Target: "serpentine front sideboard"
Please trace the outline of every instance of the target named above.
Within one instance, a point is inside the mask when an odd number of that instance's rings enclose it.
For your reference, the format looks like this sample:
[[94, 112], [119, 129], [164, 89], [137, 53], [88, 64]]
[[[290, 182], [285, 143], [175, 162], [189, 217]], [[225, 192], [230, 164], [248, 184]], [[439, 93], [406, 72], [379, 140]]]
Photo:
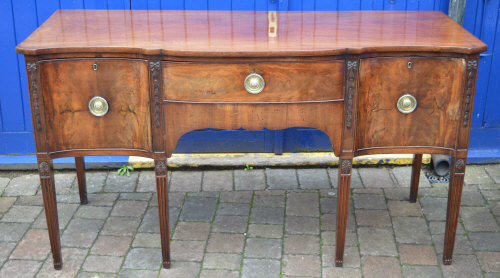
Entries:
[[154, 159], [161, 235], [162, 263], [166, 269], [170, 266], [167, 169], [166, 160], [175, 148], [178, 139], [187, 132], [203, 128], [259, 130], [265, 128], [276, 130], [294, 127], [312, 127], [323, 131], [329, 136], [335, 155], [339, 157], [339, 174], [335, 264], [342, 267], [353, 156], [381, 153], [414, 153], [409, 200], [416, 201], [423, 152], [452, 155], [443, 258], [444, 264], [451, 264], [466, 163], [479, 53], [488, 47], [441, 12], [384, 11], [314, 12], [215, 11], [58, 10], [17, 48], [17, 52], [25, 55], [38, 166], [54, 265], [59, 270], [62, 265], [52, 159], [71, 156], [75, 158], [81, 203], [87, 203], [83, 155], [135, 155]]

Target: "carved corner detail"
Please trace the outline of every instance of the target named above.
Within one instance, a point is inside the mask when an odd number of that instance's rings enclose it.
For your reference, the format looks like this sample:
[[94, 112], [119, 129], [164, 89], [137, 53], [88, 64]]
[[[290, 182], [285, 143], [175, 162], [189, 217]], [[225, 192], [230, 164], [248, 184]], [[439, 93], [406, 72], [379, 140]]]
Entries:
[[457, 159], [456, 158], [455, 165], [455, 173], [465, 173], [465, 160], [461, 158]]
[[346, 110], [345, 114], [346, 120], [346, 127], [348, 128], [352, 128], [353, 114], [354, 92], [356, 88], [356, 83], [358, 67], [358, 61], [356, 60], [348, 60], [347, 63], [347, 89], [346, 104], [345, 106]]
[[155, 171], [157, 176], [165, 176], [166, 174], [166, 166], [164, 161], [162, 160], [156, 162]]
[[39, 163], [39, 173], [40, 177], [50, 177], [50, 173], [49, 166], [48, 162], [47, 162], [44, 161]]
[[463, 125], [465, 128], [468, 124], [471, 110], [471, 99], [472, 93], [474, 89], [473, 86], [475, 78], [476, 72], [476, 71], [478, 64], [477, 60], [467, 60], [467, 73], [466, 71], [467, 76], [465, 94], [465, 100], [464, 98], [465, 105], [463, 119]]
[[38, 62], [34, 61], [35, 62], [27, 62], [27, 71], [29, 75], [29, 80], [28, 84], [30, 93], [31, 93], [32, 99], [35, 124], [34, 129], [35, 127], [37, 131], [41, 131], [42, 127], [40, 112], [39, 98], [38, 93], [37, 81], [38, 71]]
[[154, 114], [154, 119], [155, 125], [156, 127], [160, 127], [161, 108], [160, 85], [161, 60], [158, 60], [154, 61], [150, 61], [149, 63], [151, 74], [152, 86], [153, 90]]
[[347, 175], [351, 173], [352, 164], [351, 160], [342, 160], [341, 163], [341, 174], [347, 174]]

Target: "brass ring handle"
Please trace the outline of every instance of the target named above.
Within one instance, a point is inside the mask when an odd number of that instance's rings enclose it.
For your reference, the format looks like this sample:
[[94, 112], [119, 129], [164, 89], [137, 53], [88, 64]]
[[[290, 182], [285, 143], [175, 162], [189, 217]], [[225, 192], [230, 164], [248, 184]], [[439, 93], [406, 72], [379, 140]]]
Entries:
[[247, 92], [251, 94], [257, 94], [261, 92], [264, 88], [265, 86], [265, 82], [262, 76], [253, 72], [246, 77], [244, 82], [244, 86]]
[[417, 105], [417, 101], [415, 97], [409, 94], [405, 94], [399, 98], [397, 103], [397, 107], [400, 112], [404, 114], [408, 114], [412, 112], [416, 109]]
[[107, 114], [109, 108], [108, 103], [105, 99], [99, 96], [95, 96], [90, 100], [88, 105], [90, 113], [95, 116], [99, 117], [103, 116]]

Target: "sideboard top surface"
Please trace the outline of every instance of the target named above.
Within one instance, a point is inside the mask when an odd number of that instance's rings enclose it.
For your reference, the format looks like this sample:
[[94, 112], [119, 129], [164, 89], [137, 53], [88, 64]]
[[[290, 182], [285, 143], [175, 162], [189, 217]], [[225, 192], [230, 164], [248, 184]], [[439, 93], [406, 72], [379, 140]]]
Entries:
[[470, 54], [486, 51], [487, 46], [443, 13], [432, 11], [281, 11], [276, 12], [277, 30], [275, 37], [269, 36], [268, 23], [272, 13], [265, 11], [186, 11], [132, 10], [58, 10], [41, 26], [17, 47], [17, 52], [28, 55], [89, 52], [104, 53], [132, 53], [152, 55], [228, 57], [305, 56], [314, 56], [348, 54], [358, 54], [370, 52], [402, 52], [411, 51], [434, 52], [448, 52]]

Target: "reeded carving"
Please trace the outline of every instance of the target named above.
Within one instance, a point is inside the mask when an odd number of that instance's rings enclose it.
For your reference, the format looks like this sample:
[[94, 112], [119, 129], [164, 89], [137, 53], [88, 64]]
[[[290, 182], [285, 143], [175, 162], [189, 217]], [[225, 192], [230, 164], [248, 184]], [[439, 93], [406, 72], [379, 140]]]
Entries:
[[467, 79], [466, 84], [465, 105], [463, 119], [463, 125], [465, 128], [468, 124], [471, 110], [471, 99], [472, 93], [474, 89], [473, 86], [475, 78], [477, 66], [477, 60], [468, 60], [467, 63]]
[[39, 173], [40, 177], [50, 177], [49, 165], [48, 162], [47, 162], [44, 161], [39, 163]]
[[32, 102], [35, 122], [35, 126], [34, 127], [38, 131], [40, 131], [42, 127], [40, 113], [39, 98], [38, 93], [37, 82], [38, 68], [38, 64], [35, 60], [34, 62], [27, 62], [27, 70], [29, 74], [29, 83], [28, 81], [29, 88], [32, 98]]
[[346, 109], [345, 114], [346, 120], [346, 124], [347, 128], [351, 128], [352, 127], [353, 109], [353, 104], [354, 92], [356, 85], [357, 74], [358, 68], [358, 61], [356, 60], [349, 60], [351, 61], [347, 61], [347, 93], [346, 106], [345, 104]]
[[150, 64], [151, 77], [153, 88], [154, 114], [154, 118], [155, 126], [158, 127], [160, 126], [161, 109], [160, 86], [160, 77], [161, 61], [159, 60], [157, 61], [150, 61], [149, 66]]
[[461, 158], [457, 159], [456, 158], [455, 167], [455, 173], [464, 173], [465, 169], [465, 160]]
[[155, 171], [157, 176], [165, 176], [166, 174], [166, 166], [164, 161], [162, 160], [156, 162]]
[[341, 165], [341, 174], [350, 174], [351, 172], [352, 163], [351, 160], [342, 160]]

